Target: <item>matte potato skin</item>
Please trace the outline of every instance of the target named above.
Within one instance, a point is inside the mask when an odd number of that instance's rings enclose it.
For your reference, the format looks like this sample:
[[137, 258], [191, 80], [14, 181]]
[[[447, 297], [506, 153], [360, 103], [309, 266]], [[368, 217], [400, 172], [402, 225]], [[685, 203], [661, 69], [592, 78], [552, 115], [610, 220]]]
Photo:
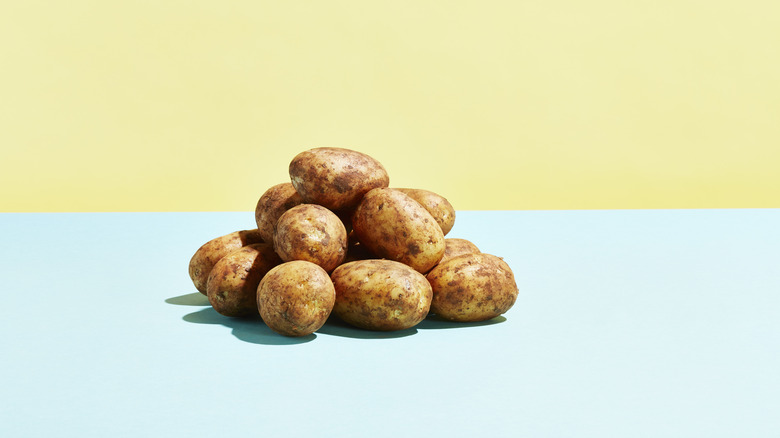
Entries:
[[374, 188], [389, 186], [389, 177], [384, 167], [375, 159], [365, 154], [352, 150], [340, 148], [315, 148], [301, 153], [294, 157], [289, 166], [289, 172], [292, 184], [306, 202], [322, 205], [333, 211], [354, 207], [360, 200], [365, 193]]
[[192, 281], [198, 291], [205, 295], [207, 288], [207, 282], [209, 274], [214, 265], [223, 257], [232, 252], [244, 246], [255, 243], [261, 243], [265, 241], [257, 229], [238, 231], [213, 239], [201, 246], [192, 257], [189, 264], [189, 274]]
[[304, 336], [314, 332], [323, 326], [333, 309], [336, 295], [333, 284], [327, 272], [317, 265], [306, 261], [290, 261], [277, 266], [269, 271], [260, 283], [257, 292], [257, 305], [261, 318], [273, 330], [285, 336]]
[[513, 273], [507, 264], [501, 259], [493, 255], [481, 253], [473, 253], [457, 256], [435, 267], [427, 276], [433, 290], [431, 312], [445, 319], [456, 321], [469, 322], [488, 320], [500, 315], [510, 309], [515, 302], [518, 294], [518, 290]]
[[441, 264], [452, 258], [463, 254], [480, 253], [479, 248], [473, 243], [465, 239], [455, 238], [445, 238], [445, 251], [443, 256], [439, 263]]
[[421, 204], [434, 218], [441, 228], [444, 235], [446, 236], [454, 226], [456, 213], [454, 208], [448, 200], [440, 195], [430, 191], [421, 189], [397, 188], [396, 190], [402, 191]]
[[318, 265], [329, 272], [342, 263], [346, 256], [347, 246], [347, 234], [343, 223], [334, 213], [322, 206], [313, 204], [301, 204], [290, 209], [281, 216], [276, 224], [274, 236], [274, 247], [277, 253], [283, 261], [304, 260], [309, 261]]
[[248, 245], [232, 252], [219, 260], [210, 273], [207, 285], [207, 295], [213, 308], [222, 315], [234, 317], [257, 315], [256, 294], [259, 283], [266, 273], [281, 262], [278, 256], [273, 250], [272, 245], [267, 243]]
[[363, 260], [342, 264], [331, 275], [336, 292], [336, 300], [333, 312], [346, 323], [364, 329], [382, 331], [401, 330], [415, 326], [425, 318], [429, 311], [432, 295], [432, 288], [423, 275], [408, 266], [401, 263], [388, 260]]
[[302, 204], [303, 200], [290, 182], [275, 185], [268, 189], [258, 200], [255, 211], [255, 217], [258, 228], [258, 231], [265, 242], [272, 242], [276, 223], [281, 215], [292, 207]]
[[434, 219], [418, 202], [402, 192], [387, 188], [376, 188], [367, 193], [356, 209], [352, 219], [353, 228], [359, 241], [370, 251], [380, 257], [401, 262], [420, 272], [426, 272], [438, 263], [444, 253], [445, 245], [443, 232]]

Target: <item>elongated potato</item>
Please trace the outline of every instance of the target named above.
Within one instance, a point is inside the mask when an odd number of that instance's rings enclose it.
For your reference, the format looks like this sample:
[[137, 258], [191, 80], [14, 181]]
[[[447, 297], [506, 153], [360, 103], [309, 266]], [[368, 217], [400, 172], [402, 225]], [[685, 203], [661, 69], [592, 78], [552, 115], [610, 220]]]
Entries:
[[476, 253], [480, 253], [479, 248], [469, 240], [457, 238], [445, 238], [445, 251], [443, 256], [439, 263], [441, 264], [452, 258], [463, 254]]
[[282, 262], [269, 243], [248, 245], [232, 252], [218, 261], [210, 273], [207, 284], [207, 295], [212, 306], [217, 312], [223, 315], [232, 317], [256, 315], [258, 311], [256, 301], [257, 288], [261, 280], [267, 272]]
[[365, 195], [353, 214], [352, 220], [353, 228], [360, 242], [370, 251], [380, 257], [401, 262], [420, 272], [426, 272], [436, 265], [444, 254], [445, 246], [443, 232], [434, 219], [419, 203], [400, 191], [387, 188], [378, 188], [370, 191]]
[[454, 226], [456, 213], [454, 208], [448, 200], [440, 195], [430, 191], [421, 189], [397, 188], [396, 190], [401, 191], [420, 203], [434, 218], [441, 228], [444, 235], [446, 236]]
[[274, 236], [274, 248], [283, 261], [302, 260], [313, 262], [329, 272], [342, 263], [346, 256], [347, 244], [347, 234], [343, 223], [334, 213], [322, 206], [313, 204], [301, 204], [290, 209], [281, 216], [276, 224]]
[[290, 336], [304, 336], [312, 333], [322, 327], [331, 313], [335, 302], [335, 289], [327, 272], [316, 264], [305, 261], [291, 261], [277, 266], [269, 271], [261, 281], [257, 290], [257, 306], [262, 319], [271, 329], [283, 335]]
[[423, 275], [408, 266], [401, 263], [388, 260], [361, 260], [340, 265], [331, 275], [336, 292], [336, 299], [333, 312], [341, 319], [349, 324], [365, 329], [381, 331], [400, 330], [412, 327], [422, 321], [428, 313], [432, 297], [431, 286]]
[[333, 211], [354, 207], [365, 193], [374, 188], [389, 186], [389, 177], [384, 167], [375, 159], [365, 154], [352, 150], [340, 148], [315, 148], [301, 153], [294, 157], [289, 166], [289, 172], [292, 184], [305, 202], [322, 205]]
[[255, 211], [255, 217], [258, 228], [258, 231], [265, 242], [273, 242], [274, 227], [280, 216], [289, 209], [303, 203], [303, 200], [290, 182], [275, 185], [267, 190], [258, 200]]
[[207, 282], [210, 271], [219, 260], [228, 254], [244, 246], [251, 244], [265, 242], [260, 233], [257, 229], [238, 231], [213, 239], [201, 246], [192, 257], [189, 264], [189, 274], [192, 281], [198, 291], [205, 295], [207, 292]]
[[512, 307], [518, 295], [518, 290], [512, 270], [502, 259], [493, 255], [481, 253], [471, 253], [457, 256], [436, 266], [427, 276], [433, 290], [431, 312], [448, 320], [468, 322], [480, 321], [491, 319], [504, 313]]

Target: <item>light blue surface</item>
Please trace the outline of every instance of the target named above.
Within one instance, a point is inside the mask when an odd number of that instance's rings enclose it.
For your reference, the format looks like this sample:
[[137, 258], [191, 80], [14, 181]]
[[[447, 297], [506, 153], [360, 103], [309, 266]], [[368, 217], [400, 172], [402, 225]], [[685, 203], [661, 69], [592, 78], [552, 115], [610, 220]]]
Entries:
[[503, 256], [515, 272], [521, 292], [516, 306], [492, 324], [459, 326], [430, 320], [397, 335], [366, 332], [331, 322], [314, 336], [298, 340], [277, 336], [260, 322], [232, 320], [214, 313], [186, 275], [189, 258], [200, 245], [213, 237], [254, 226], [252, 213], [0, 214], [0, 267], [2, 290], [0, 313], [0, 437], [274, 436], [385, 437], [421, 436], [492, 437], [777, 437], [780, 423], [780, 210], [712, 210], [485, 212], [461, 212], [450, 236], [472, 239], [483, 251]]

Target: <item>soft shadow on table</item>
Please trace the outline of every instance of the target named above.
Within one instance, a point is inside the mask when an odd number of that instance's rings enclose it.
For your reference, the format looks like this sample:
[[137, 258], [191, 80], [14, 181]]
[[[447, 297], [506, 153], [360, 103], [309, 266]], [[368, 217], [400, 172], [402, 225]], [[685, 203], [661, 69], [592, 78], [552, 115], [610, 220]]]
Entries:
[[505, 316], [499, 316], [485, 321], [473, 322], [464, 322], [450, 321], [433, 314], [429, 315], [415, 327], [421, 329], [446, 329], [465, 328], [492, 325], [502, 323], [506, 321]]
[[207, 297], [203, 294], [199, 292], [195, 292], [166, 299], [165, 302], [171, 304], [177, 305], [194, 306], [209, 306], [210, 304]]
[[412, 335], [417, 333], [416, 327], [397, 331], [376, 331], [366, 330], [354, 327], [340, 320], [337, 316], [331, 315], [324, 325], [315, 333], [344, 337], [360, 339], [383, 339], [398, 338]]
[[185, 315], [182, 319], [187, 322], [201, 324], [219, 324], [231, 328], [234, 336], [240, 340], [250, 343], [268, 345], [286, 345], [299, 344], [309, 342], [316, 338], [315, 334], [299, 337], [289, 337], [281, 335], [271, 330], [259, 317], [233, 318], [222, 315], [215, 311], [212, 307], [210, 307]]

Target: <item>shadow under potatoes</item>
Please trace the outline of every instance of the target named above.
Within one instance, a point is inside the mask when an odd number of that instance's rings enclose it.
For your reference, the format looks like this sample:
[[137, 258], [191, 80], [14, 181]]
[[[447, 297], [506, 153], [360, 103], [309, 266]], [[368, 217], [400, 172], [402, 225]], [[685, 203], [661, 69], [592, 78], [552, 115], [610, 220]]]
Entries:
[[169, 298], [164, 301], [167, 303], [176, 305], [193, 306], [210, 306], [208, 299], [205, 295], [199, 292], [196, 292]]
[[504, 316], [498, 316], [489, 320], [474, 322], [460, 322], [447, 320], [434, 314], [429, 314], [426, 318], [417, 325], [416, 328], [427, 330], [428, 329], [447, 329], [464, 328], [484, 326], [492, 325], [502, 323], [507, 320]]
[[250, 343], [268, 345], [288, 345], [299, 344], [309, 342], [316, 338], [315, 334], [299, 337], [291, 337], [280, 335], [269, 328], [262, 320], [259, 316], [240, 318], [229, 317], [222, 315], [215, 311], [211, 306], [204, 309], [184, 315], [182, 319], [187, 322], [201, 324], [218, 324], [231, 328], [234, 336], [240, 340]]
[[316, 333], [301, 337], [291, 337], [280, 335], [269, 328], [259, 316], [240, 318], [228, 317], [220, 314], [211, 307], [207, 297], [198, 292], [167, 298], [165, 302], [169, 304], [187, 306], [202, 306], [206, 308], [185, 315], [181, 318], [186, 322], [200, 324], [216, 324], [231, 328], [234, 336], [242, 341], [256, 344], [273, 345], [291, 345], [309, 342], [316, 338], [317, 333], [325, 335], [336, 336], [358, 339], [389, 339], [405, 337], [416, 334], [418, 329], [427, 330], [464, 328], [484, 326], [498, 324], [507, 320], [502, 315], [486, 321], [472, 322], [458, 322], [446, 320], [433, 314], [429, 315], [415, 327], [396, 331], [374, 331], [357, 328], [344, 322], [334, 315], [330, 316], [326, 322]]

